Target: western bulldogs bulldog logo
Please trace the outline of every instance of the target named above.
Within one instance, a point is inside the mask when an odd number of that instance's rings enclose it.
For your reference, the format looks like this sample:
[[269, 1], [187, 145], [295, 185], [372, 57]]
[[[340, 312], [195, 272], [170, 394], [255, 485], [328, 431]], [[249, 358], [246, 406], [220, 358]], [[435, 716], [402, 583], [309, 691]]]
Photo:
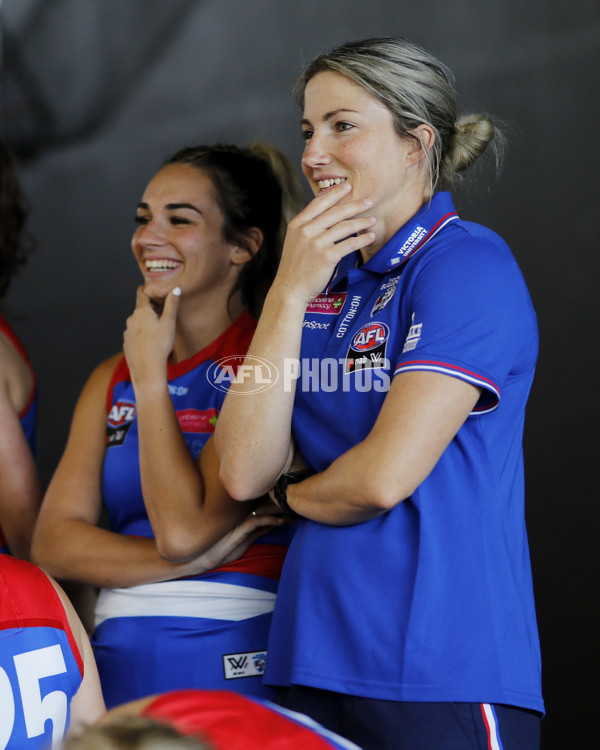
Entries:
[[386, 280], [381, 286], [379, 291], [380, 293], [375, 302], [371, 311], [370, 315], [371, 319], [375, 314], [383, 309], [393, 297], [397, 289], [400, 278], [399, 275]]
[[117, 445], [122, 445], [125, 439], [127, 433], [136, 415], [136, 404], [128, 400], [118, 400], [112, 407], [108, 418], [106, 434], [106, 444], [108, 448]]
[[266, 666], [266, 652], [254, 655], [253, 660], [255, 670], [261, 674], [263, 674], [265, 670]]

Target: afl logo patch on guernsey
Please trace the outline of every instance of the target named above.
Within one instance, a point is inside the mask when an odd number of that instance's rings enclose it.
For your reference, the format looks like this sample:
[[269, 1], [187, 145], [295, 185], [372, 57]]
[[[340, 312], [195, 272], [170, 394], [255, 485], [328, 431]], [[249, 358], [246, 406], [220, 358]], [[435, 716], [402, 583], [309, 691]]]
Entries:
[[387, 341], [389, 336], [389, 329], [386, 324], [379, 322], [365, 324], [353, 337], [346, 356], [345, 372], [348, 373], [367, 368], [380, 368], [385, 366]]
[[360, 352], [366, 352], [385, 344], [389, 335], [389, 328], [384, 323], [374, 322], [364, 325], [361, 329], [353, 338], [351, 344], [351, 349]]
[[106, 434], [106, 445], [109, 447], [122, 444], [136, 414], [136, 404], [128, 400], [118, 400], [112, 407], [108, 418]]

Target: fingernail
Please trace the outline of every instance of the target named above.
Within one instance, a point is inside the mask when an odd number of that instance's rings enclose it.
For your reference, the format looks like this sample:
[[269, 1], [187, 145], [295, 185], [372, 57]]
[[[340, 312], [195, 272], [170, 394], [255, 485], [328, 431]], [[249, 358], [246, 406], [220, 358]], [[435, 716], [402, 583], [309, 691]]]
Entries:
[[182, 287], [177, 286], [172, 290], [172, 294], [176, 296], [181, 296], [182, 291], [181, 288]]

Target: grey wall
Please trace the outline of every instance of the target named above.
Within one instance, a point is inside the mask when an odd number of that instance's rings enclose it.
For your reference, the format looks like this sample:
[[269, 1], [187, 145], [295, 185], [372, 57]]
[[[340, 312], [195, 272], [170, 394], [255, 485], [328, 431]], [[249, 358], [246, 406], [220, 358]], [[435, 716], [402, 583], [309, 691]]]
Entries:
[[124, 321], [133, 305], [138, 273], [129, 252], [135, 206], [148, 179], [166, 156], [181, 146], [200, 142], [269, 140], [298, 162], [302, 141], [289, 90], [304, 60], [347, 39], [375, 35], [405, 36], [431, 49], [455, 71], [462, 110], [487, 110], [507, 122], [510, 147], [501, 179], [484, 174], [456, 198], [462, 215], [495, 228], [511, 244], [525, 274], [539, 315], [541, 354], [526, 427], [528, 518], [544, 660], [544, 683], [548, 712], [544, 725], [544, 749], [592, 747], [591, 699], [598, 696], [595, 664], [597, 633], [597, 507], [598, 399], [593, 380], [598, 359], [597, 218], [591, 207], [599, 164], [597, 135], [600, 83], [600, 2], [594, 0], [469, 0], [405, 2], [401, 0], [251, 0], [4, 0], [2, 6], [3, 44], [2, 133], [18, 155], [20, 175], [33, 209], [30, 224], [40, 246], [15, 282], [3, 306], [28, 347], [39, 377], [41, 396], [41, 473], [47, 481], [60, 456], [77, 394], [95, 363], [119, 349]]

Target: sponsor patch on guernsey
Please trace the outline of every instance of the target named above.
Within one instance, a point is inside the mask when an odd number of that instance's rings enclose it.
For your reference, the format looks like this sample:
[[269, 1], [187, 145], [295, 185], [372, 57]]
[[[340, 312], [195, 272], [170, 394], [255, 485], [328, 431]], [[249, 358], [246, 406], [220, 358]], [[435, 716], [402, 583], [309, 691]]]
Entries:
[[212, 408], [207, 410], [199, 410], [191, 409], [181, 410], [176, 412], [177, 418], [181, 429], [183, 433], [213, 433], [216, 425], [218, 414], [216, 409]]
[[387, 366], [386, 351], [387, 342], [390, 332], [388, 326], [381, 322], [373, 322], [362, 327], [353, 337], [346, 356], [345, 372], [350, 373], [361, 369], [376, 368], [383, 368]]
[[391, 266], [398, 264], [402, 258], [406, 258], [417, 246], [425, 237], [427, 235], [427, 231], [424, 227], [417, 225], [413, 231], [405, 241], [401, 247], [397, 250], [396, 255], [388, 264]]
[[106, 431], [106, 443], [107, 447], [117, 446], [122, 445], [129, 429], [136, 414], [136, 405], [132, 401], [126, 400], [118, 400], [112, 407], [108, 419]]
[[267, 652], [264, 650], [261, 651], [230, 654], [223, 655], [224, 676], [225, 680], [237, 679], [249, 677], [261, 676], [265, 671]]
[[306, 313], [313, 313], [331, 315], [338, 315], [343, 307], [347, 295], [346, 291], [341, 293], [320, 295], [311, 301], [306, 308]]

